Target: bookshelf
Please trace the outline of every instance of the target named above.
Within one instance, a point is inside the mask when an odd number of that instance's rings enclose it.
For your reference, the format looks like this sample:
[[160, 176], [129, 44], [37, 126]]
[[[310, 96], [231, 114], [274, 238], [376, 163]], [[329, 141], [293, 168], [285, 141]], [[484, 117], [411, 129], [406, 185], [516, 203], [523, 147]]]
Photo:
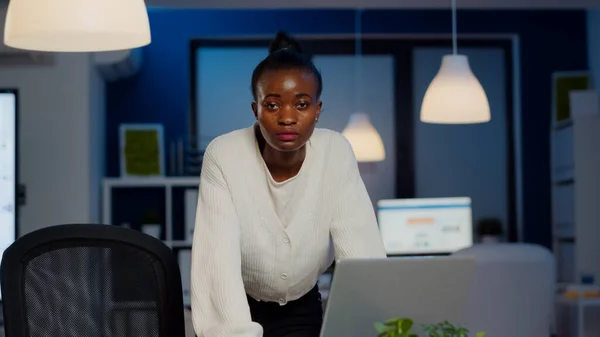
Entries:
[[[140, 189], [154, 190], [159, 189], [163, 191], [164, 199], [164, 214], [161, 214], [164, 219], [162, 226], [163, 242], [171, 248], [191, 246], [191, 238], [186, 236], [178, 238], [174, 236], [174, 226], [185, 226], [185, 224], [179, 223], [174, 223], [174, 197], [176, 188], [180, 188], [186, 190], [197, 190], [199, 183], [199, 178], [177, 177], [160, 177], [158, 178], [106, 178], [103, 182], [103, 192], [102, 221], [107, 224], [118, 225], [125, 223], [132, 224], [140, 220], [128, 218], [120, 218], [114, 214], [115, 205], [114, 201], [117, 190]], [[134, 224], [132, 228], [137, 228]]]
[[185, 306], [190, 306], [190, 286], [191, 252], [193, 228], [196, 209], [199, 177], [154, 177], [150, 178], [104, 178], [102, 185], [102, 223], [129, 227], [133, 229], [142, 230], [143, 220], [143, 214], [149, 210], [156, 212], [159, 216], [159, 223], [153, 225], [160, 226], [160, 238], [167, 246], [171, 248], [178, 259], [182, 276], [182, 284], [184, 295], [184, 302]]

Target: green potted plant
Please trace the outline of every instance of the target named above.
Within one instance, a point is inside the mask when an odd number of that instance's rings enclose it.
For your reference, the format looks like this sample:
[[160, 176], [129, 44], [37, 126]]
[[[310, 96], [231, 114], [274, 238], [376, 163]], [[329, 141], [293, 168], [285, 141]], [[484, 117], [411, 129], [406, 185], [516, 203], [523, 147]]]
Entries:
[[489, 243], [496, 242], [500, 241], [504, 234], [504, 230], [503, 225], [501, 220], [497, 218], [484, 218], [479, 220], [477, 226], [477, 234], [479, 238], [482, 243]]
[[[412, 328], [414, 324], [413, 320], [409, 318], [393, 318], [383, 322], [375, 322], [375, 328], [378, 333], [378, 337], [418, 337], [418, 334], [412, 332]], [[469, 330], [460, 326], [456, 326], [447, 321], [435, 324], [426, 324], [422, 327], [426, 337], [469, 337]], [[480, 332], [475, 335], [475, 337], [484, 337], [486, 332]]]
[[375, 329], [379, 332], [378, 337], [418, 337], [418, 335], [411, 332], [412, 327], [414, 323], [412, 319], [408, 318], [391, 318], [384, 322], [375, 322]]
[[[469, 330], [465, 328], [460, 326], [456, 326], [446, 321], [440, 323], [434, 324], [427, 324], [422, 327], [427, 337], [469, 337]], [[481, 337], [485, 336], [485, 332], [479, 332], [474, 335], [477, 337]]]

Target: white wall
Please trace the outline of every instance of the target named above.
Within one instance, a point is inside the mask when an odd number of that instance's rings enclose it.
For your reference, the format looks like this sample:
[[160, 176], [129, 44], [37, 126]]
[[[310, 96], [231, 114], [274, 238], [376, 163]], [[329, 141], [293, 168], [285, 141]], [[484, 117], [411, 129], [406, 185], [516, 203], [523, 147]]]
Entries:
[[90, 108], [89, 113], [90, 114], [88, 126], [90, 143], [89, 160], [89, 175], [90, 197], [89, 201], [90, 205], [89, 222], [100, 222], [102, 216], [101, 211], [102, 205], [101, 190], [101, 181], [105, 175], [105, 134], [106, 108], [105, 81], [95, 66], [89, 66], [90, 86], [89, 90], [90, 94], [90, 99], [88, 103]]
[[[98, 78], [89, 53], [63, 53], [55, 55], [54, 64], [50, 66], [19, 66], [5, 67], [0, 64], [0, 87], [19, 89], [19, 180], [27, 187], [27, 196], [26, 205], [20, 208], [20, 230], [21, 235], [46, 226], [74, 222], [99, 222], [99, 178], [103, 171], [103, 127], [104, 116], [103, 107], [104, 98], [103, 91], [104, 83]], [[5, 10], [0, 12], [0, 27], [4, 26]]]

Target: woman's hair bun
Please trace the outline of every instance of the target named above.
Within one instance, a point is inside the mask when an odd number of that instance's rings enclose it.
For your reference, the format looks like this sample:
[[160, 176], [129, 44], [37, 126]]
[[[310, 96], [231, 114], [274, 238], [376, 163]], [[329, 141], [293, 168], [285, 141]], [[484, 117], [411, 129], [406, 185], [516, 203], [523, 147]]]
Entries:
[[269, 49], [269, 54], [282, 50], [287, 49], [295, 52], [301, 54], [302, 52], [302, 48], [299, 42], [284, 31], [279, 31], [275, 37], [270, 44]]

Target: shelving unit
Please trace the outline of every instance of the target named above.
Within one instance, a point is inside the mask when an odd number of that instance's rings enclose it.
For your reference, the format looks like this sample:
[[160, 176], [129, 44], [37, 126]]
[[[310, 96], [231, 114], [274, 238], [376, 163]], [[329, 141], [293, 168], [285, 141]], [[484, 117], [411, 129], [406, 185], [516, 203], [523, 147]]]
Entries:
[[600, 254], [600, 187], [600, 119], [600, 94], [593, 91], [571, 92], [571, 119], [553, 127], [551, 131], [551, 176], [553, 247], [556, 258], [558, 282], [565, 283], [578, 283], [583, 275], [592, 275], [596, 282], [600, 282], [600, 264], [595, 260]]
[[[557, 270], [557, 281], [561, 284], [580, 284], [583, 278], [592, 277], [596, 284], [600, 284], [600, 265], [597, 261], [600, 251], [600, 146], [600, 94], [594, 91], [570, 91], [570, 119], [553, 126], [550, 133], [551, 141], [551, 178], [553, 246]], [[565, 299], [559, 294], [555, 303], [557, 329], [563, 335], [583, 337], [591, 334], [596, 336], [600, 327], [596, 323], [600, 305], [600, 299], [595, 298]]]
[[[155, 208], [160, 210], [163, 220], [160, 224], [162, 228], [162, 241], [173, 250], [178, 259], [182, 276], [182, 285], [185, 305], [190, 306], [190, 288], [191, 250], [192, 242], [189, 224], [186, 225], [187, 213], [191, 211], [194, 218], [196, 204], [193, 200], [191, 210], [185, 210], [186, 190], [197, 190], [199, 185], [199, 177], [157, 177], [155, 178], [107, 178], [103, 180], [102, 223], [112, 225], [119, 225], [123, 223], [133, 224], [132, 228], [137, 229], [141, 224], [140, 214], [146, 210]], [[193, 231], [193, 218], [191, 226]]]
[[[130, 189], [159, 188], [164, 189], [164, 195], [165, 215], [164, 228], [165, 238], [163, 241], [166, 245], [172, 248], [185, 248], [191, 245], [189, 241], [185, 240], [177, 240], [173, 238], [173, 188], [177, 187], [194, 189], [198, 187], [199, 183], [199, 178], [187, 177], [158, 177], [156, 178], [129, 178], [125, 179], [119, 178], [106, 178], [103, 182], [103, 212], [102, 219], [103, 223], [117, 225], [114, 221], [113, 206], [113, 193], [115, 189]], [[180, 226], [185, 224], [176, 224]]]

